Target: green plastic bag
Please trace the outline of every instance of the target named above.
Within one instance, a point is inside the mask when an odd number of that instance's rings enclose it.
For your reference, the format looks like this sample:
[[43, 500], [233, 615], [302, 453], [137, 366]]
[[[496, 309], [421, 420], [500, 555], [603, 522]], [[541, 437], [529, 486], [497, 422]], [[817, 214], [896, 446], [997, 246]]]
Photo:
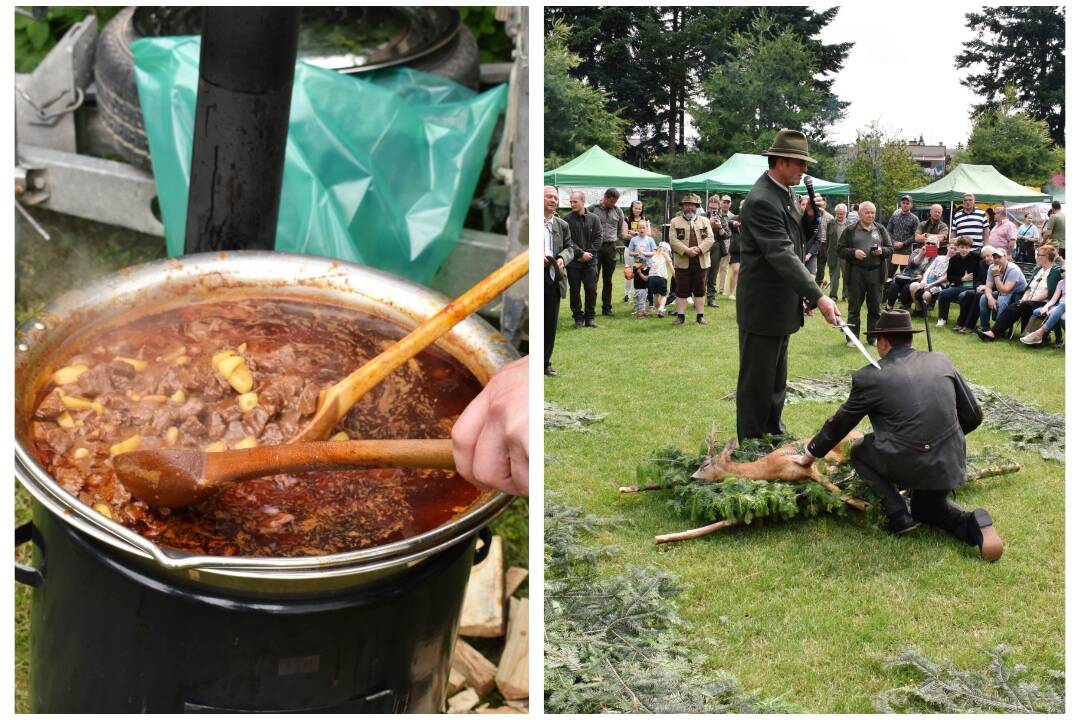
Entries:
[[[275, 249], [332, 257], [372, 266], [427, 285], [456, 245], [485, 160], [498, 115], [506, 108], [507, 90], [505, 84], [479, 94], [441, 77], [405, 68], [357, 76], [344, 75], [297, 62], [296, 67]], [[198, 37], [142, 38], [132, 43], [139, 96], [148, 138], [170, 257], [183, 254], [200, 46]]]

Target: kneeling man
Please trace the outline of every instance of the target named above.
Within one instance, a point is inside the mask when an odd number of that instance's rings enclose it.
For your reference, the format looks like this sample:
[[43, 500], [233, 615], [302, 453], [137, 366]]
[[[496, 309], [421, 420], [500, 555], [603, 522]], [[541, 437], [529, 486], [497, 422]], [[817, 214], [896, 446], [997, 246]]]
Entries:
[[[884, 311], [873, 332], [875, 345], [881, 357], [880, 370], [870, 365], [853, 374], [851, 396], [808, 444], [806, 454], [791, 458], [803, 467], [824, 456], [867, 415], [874, 429], [851, 449], [851, 460], [858, 474], [867, 481], [883, 500], [889, 533], [902, 534], [916, 528], [919, 522], [945, 530], [969, 545], [978, 546], [984, 559], [994, 562], [1003, 554], [1003, 543], [985, 509], [966, 512], [950, 501], [947, 495], [965, 482], [966, 436], [982, 423], [982, 413], [970, 388], [945, 354], [916, 351], [911, 345], [914, 331], [907, 311]], [[910, 489], [910, 510], [898, 488]]]

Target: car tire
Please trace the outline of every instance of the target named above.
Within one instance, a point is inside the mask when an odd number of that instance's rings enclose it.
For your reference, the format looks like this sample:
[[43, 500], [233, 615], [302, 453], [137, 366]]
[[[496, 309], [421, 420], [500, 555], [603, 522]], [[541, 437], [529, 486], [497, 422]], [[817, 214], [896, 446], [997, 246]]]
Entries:
[[[133, 25], [134, 7], [127, 7], [111, 19], [100, 33], [95, 54], [94, 67], [97, 102], [102, 122], [118, 155], [131, 164], [149, 170], [151, 166], [149, 149], [135, 81], [134, 59], [130, 44], [141, 36]], [[461, 26], [450, 41], [442, 48], [408, 65], [416, 69], [442, 76], [474, 89], [479, 85], [478, 45], [475, 36], [467, 27]]]

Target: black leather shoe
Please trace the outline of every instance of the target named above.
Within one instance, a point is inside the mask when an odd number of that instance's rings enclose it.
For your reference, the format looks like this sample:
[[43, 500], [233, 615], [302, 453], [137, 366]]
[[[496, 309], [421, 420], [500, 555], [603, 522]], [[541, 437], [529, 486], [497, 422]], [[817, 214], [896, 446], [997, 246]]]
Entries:
[[709, 307], [716, 308], [720, 307], [718, 303], [713, 299], [709, 299], [706, 304], [708, 308]]
[[544, 370], [544, 375], [553, 377], [557, 377], [558, 374], [551, 365], [547, 365]]
[[602, 310], [602, 315], [607, 316], [614, 316], [614, 313], [612, 309], [604, 309], [606, 310]]
[[581, 328], [585, 326], [585, 321], [583, 320], [576, 320], [575, 323], [576, 327]]
[[891, 534], [896, 535], [902, 535], [910, 532], [919, 527], [919, 523], [906, 511], [900, 511], [889, 516], [885, 524], [885, 530]]
[[698, 315], [697, 314], [696, 319], [697, 324], [705, 325], [707, 322], [704, 316], [705, 315]]
[[584, 326], [586, 327], [597, 328], [599, 327], [592, 318], [584, 322]]
[[981, 557], [989, 562], [993, 562], [999, 559], [1004, 551], [1003, 541], [992, 524], [992, 520], [986, 509], [978, 508], [973, 511], [971, 520], [978, 525], [980, 536], [979, 544]]
[[685, 322], [685, 315], [679, 315], [677, 314], [673, 324], [676, 325], [683, 325]]
[[992, 342], [995, 340], [995, 336], [990, 335], [987, 331], [978, 330], [977, 333], [980, 339], [985, 342]]

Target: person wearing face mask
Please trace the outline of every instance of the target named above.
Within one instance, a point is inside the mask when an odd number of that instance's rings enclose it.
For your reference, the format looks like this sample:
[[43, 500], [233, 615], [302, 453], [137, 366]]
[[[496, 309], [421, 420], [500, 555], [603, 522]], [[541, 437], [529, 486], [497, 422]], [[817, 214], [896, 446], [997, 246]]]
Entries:
[[835, 302], [823, 293], [803, 263], [807, 245], [814, 237], [814, 206], [822, 208], [825, 202], [819, 195], [803, 209], [792, 191], [792, 186], [800, 184], [809, 162], [817, 162], [809, 155], [807, 139], [803, 133], [785, 129], [778, 132], [767, 152], [769, 168], [752, 186], [740, 208], [741, 231], [739, 237], [741, 268], [736, 293], [736, 315], [739, 328], [739, 374], [736, 395], [737, 434], [740, 440], [784, 433], [781, 417], [786, 394], [789, 338], [803, 325], [804, 308], [818, 308], [827, 323], [838, 324], [838, 311]]
[[670, 219], [669, 240], [674, 253], [677, 315], [675, 325], [684, 325], [687, 300], [692, 294], [697, 315], [696, 320], [698, 324], [706, 324], [704, 313], [706, 290], [706, 276], [711, 264], [710, 251], [715, 242], [708, 218], [696, 214], [702, 200], [695, 193], [682, 197], [680, 214]]

